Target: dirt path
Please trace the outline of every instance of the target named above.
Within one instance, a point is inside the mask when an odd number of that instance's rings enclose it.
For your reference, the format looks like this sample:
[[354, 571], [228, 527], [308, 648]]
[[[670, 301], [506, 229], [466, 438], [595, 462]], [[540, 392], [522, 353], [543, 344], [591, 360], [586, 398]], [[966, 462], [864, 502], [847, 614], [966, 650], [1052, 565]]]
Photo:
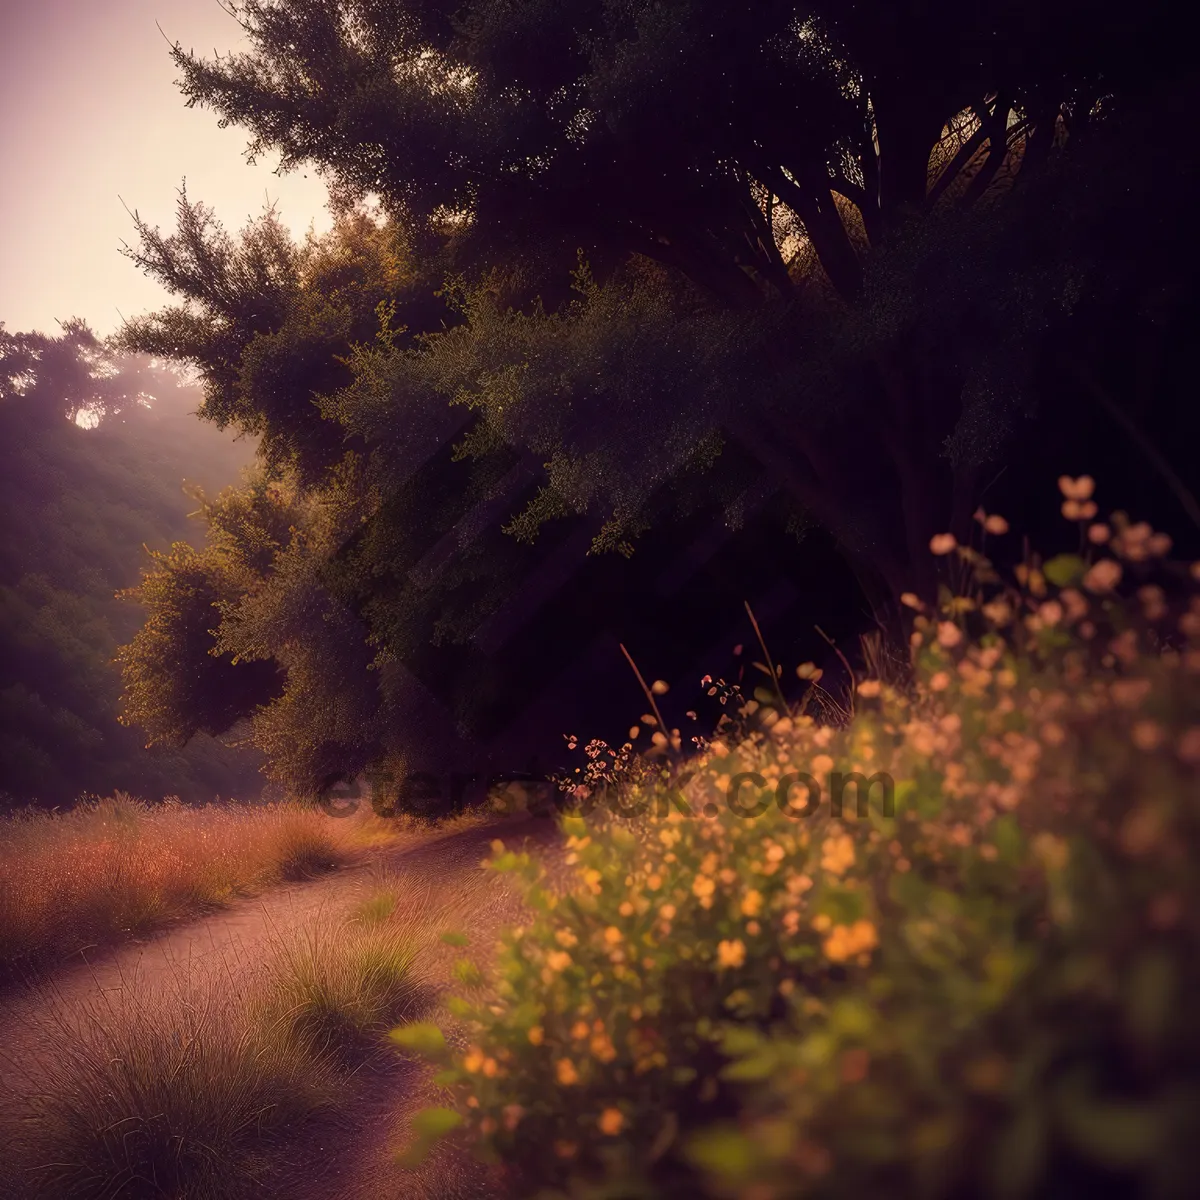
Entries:
[[[514, 817], [376, 851], [355, 864], [317, 880], [282, 886], [209, 916], [133, 943], [97, 952], [90, 960], [67, 965], [0, 995], [0, 1092], [6, 1108], [36, 1087], [39, 1070], [73, 1022], [103, 1003], [129, 997], [141, 1003], [186, 981], [189, 988], [254, 968], [275, 942], [327, 918], [339, 919], [384, 882], [412, 896], [453, 897], [457, 890], [471, 896], [471, 911], [462, 914], [461, 928], [472, 937], [472, 956], [485, 958], [502, 927], [519, 919], [520, 903], [502, 877], [484, 877], [480, 867], [494, 838], [553, 857], [558, 834], [552, 821]], [[431, 1101], [427, 1070], [386, 1052], [361, 1066], [353, 1082], [351, 1102], [341, 1111], [306, 1128], [281, 1160], [276, 1183], [266, 1194], [296, 1200], [386, 1200], [390, 1197], [480, 1195], [484, 1181], [458, 1164], [443, 1160], [418, 1173], [402, 1171], [393, 1164], [393, 1149], [402, 1137], [405, 1115]], [[453, 960], [462, 953], [436, 942], [422, 951], [419, 967], [437, 991], [445, 990]], [[462, 1190], [452, 1177], [462, 1173]]]

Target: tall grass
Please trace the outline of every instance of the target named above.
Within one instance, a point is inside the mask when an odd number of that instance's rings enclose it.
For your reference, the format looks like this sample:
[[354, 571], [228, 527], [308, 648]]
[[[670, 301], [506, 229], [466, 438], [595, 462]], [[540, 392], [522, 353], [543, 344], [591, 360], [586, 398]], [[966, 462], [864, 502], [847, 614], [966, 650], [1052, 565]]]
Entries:
[[282, 1026], [262, 1019], [247, 981], [226, 976], [178, 977], [175, 988], [147, 994], [134, 985], [101, 996], [84, 1011], [57, 1011], [46, 1015], [56, 1035], [56, 1053], [30, 1072], [34, 1082], [17, 1126], [6, 1138], [7, 1195], [50, 1200], [95, 1200], [112, 1197], [174, 1197], [180, 1200], [235, 1200], [263, 1194], [273, 1138], [338, 1098], [342, 1083], [332, 1065], [296, 1042]]
[[119, 793], [114, 798], [90, 802], [63, 814], [27, 813], [0, 819], [0, 974], [26, 962], [55, 960], [92, 944], [189, 916], [279, 881], [304, 878], [334, 866], [381, 832], [358, 818], [340, 819], [289, 802], [255, 807], [214, 805], [194, 808], [173, 801], [151, 806]]
[[428, 991], [414, 969], [422, 933], [412, 921], [377, 920], [367, 924], [359, 922], [339, 926], [329, 922], [315, 924], [278, 940], [268, 973], [263, 1017], [292, 1043], [318, 1055], [333, 1055], [340, 1059], [367, 1046], [399, 1021], [414, 1016], [427, 1001]]

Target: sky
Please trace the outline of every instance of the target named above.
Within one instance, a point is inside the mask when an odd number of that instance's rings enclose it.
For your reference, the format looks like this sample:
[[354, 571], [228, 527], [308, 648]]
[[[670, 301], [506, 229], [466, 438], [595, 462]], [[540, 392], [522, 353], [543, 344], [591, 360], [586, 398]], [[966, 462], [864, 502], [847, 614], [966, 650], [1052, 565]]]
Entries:
[[114, 332], [125, 318], [165, 306], [171, 297], [120, 253], [120, 244], [133, 239], [132, 221], [123, 204], [163, 230], [173, 229], [176, 194], [185, 176], [189, 197], [212, 207], [227, 229], [236, 230], [263, 211], [268, 195], [285, 223], [300, 237], [312, 222], [319, 233], [330, 227], [324, 188], [314, 172], [275, 176], [276, 160], [245, 163], [246, 132], [233, 126], [222, 130], [213, 111], [185, 107], [166, 38], [207, 56], [247, 48], [239, 27], [215, 0], [0, 0], [0, 320], [10, 332], [34, 329], [55, 333], [58, 320], [83, 316], [101, 336]]

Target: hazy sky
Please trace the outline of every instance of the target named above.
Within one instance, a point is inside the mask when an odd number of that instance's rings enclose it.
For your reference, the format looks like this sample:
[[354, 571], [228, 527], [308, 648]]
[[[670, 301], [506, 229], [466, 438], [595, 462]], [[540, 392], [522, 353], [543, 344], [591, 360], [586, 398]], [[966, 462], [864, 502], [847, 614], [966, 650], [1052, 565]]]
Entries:
[[247, 166], [243, 154], [248, 136], [238, 128], [219, 129], [213, 111], [185, 108], [164, 36], [204, 55], [244, 48], [240, 29], [215, 0], [0, 0], [0, 319], [10, 331], [33, 329], [57, 332], [56, 320], [81, 315], [101, 334], [111, 333], [125, 317], [164, 305], [168, 296], [118, 252], [122, 240], [132, 241], [132, 223], [121, 201], [154, 224], [173, 228], [176, 191], [186, 175], [189, 196], [215, 208], [226, 227], [234, 231], [262, 212], [268, 192], [284, 221], [299, 235], [315, 220], [318, 232], [330, 226], [323, 187], [314, 174], [273, 175], [274, 162]]

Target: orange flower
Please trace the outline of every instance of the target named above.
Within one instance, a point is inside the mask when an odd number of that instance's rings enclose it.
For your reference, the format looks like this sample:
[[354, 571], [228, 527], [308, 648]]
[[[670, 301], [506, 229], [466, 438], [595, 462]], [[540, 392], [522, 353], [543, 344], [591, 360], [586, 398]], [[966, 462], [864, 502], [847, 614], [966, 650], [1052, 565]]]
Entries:
[[930, 541], [929, 548], [934, 555], [943, 556], [952, 552], [957, 545], [957, 541], [953, 533], [942, 533], [933, 536]]
[[1083, 475], [1075, 479], [1063, 474], [1057, 482], [1061, 492], [1067, 500], [1086, 501], [1092, 497], [1095, 487], [1095, 481], [1091, 476]]
[[718, 945], [718, 965], [723, 968], [739, 968], [744, 964], [746, 955], [745, 944], [739, 939], [720, 941]]
[[579, 1075], [572, 1061], [565, 1057], [556, 1061], [556, 1077], [559, 1084], [563, 1086], [571, 1086], [579, 1082]]
[[622, 1128], [624, 1124], [624, 1115], [614, 1107], [609, 1107], [604, 1110], [598, 1121], [598, 1125], [602, 1133], [608, 1136], [615, 1136]]

